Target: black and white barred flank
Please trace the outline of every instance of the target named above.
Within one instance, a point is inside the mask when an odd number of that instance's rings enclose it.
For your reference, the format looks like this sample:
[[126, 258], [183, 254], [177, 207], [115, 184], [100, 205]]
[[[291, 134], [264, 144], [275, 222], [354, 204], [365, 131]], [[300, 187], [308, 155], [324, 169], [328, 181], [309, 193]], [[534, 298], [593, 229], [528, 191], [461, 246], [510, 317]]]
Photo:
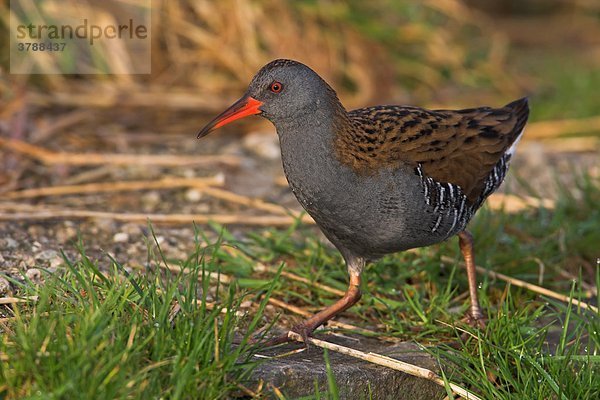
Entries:
[[449, 237], [464, 229], [474, 214], [481, 206], [488, 196], [498, 189], [507, 174], [509, 162], [511, 158], [513, 147], [501, 157], [501, 158], [485, 180], [484, 187], [482, 192], [475, 202], [470, 203], [460, 187], [454, 184], [446, 182], [439, 182], [428, 176], [424, 175], [421, 165], [419, 164], [416, 169], [416, 173], [420, 177], [422, 184], [424, 197], [426, 204], [433, 207], [433, 213], [437, 215], [436, 221], [431, 228], [431, 233], [436, 233], [440, 227], [444, 219], [448, 218], [452, 218], [452, 223], [445, 236]]

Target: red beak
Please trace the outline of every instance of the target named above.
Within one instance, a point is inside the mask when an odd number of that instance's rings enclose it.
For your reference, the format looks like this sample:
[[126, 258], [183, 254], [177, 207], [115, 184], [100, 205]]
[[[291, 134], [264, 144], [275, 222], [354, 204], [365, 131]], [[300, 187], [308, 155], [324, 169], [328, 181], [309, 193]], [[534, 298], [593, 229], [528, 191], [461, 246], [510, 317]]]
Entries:
[[199, 139], [207, 135], [212, 131], [238, 119], [251, 115], [260, 114], [262, 111], [258, 108], [263, 104], [261, 101], [257, 100], [250, 96], [245, 95], [226, 110], [216, 117], [198, 133], [197, 138]]

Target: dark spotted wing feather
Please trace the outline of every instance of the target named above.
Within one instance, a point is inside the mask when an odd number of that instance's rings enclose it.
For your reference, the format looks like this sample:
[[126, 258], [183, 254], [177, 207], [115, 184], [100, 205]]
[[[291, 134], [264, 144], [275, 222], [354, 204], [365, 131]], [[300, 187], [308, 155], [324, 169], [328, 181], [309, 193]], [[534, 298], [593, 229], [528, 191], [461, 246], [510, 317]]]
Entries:
[[397, 106], [380, 106], [355, 110], [348, 113], [350, 126], [339, 129], [336, 138], [336, 149], [339, 159], [361, 173], [370, 173], [380, 168], [407, 165], [421, 168], [424, 173], [437, 181], [458, 185], [471, 203], [475, 203], [484, 192], [487, 178], [522, 132], [528, 117], [527, 99], [520, 99], [501, 108], [491, 108], [487, 107], [459, 110], [428, 110], [415, 107]]

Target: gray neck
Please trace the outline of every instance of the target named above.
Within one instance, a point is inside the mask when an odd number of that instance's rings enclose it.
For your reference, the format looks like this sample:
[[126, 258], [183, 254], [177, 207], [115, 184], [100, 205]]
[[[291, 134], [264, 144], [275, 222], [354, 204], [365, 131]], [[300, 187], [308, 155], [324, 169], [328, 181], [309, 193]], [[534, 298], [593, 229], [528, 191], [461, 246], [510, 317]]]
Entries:
[[280, 142], [284, 170], [292, 187], [299, 186], [329, 184], [340, 172], [341, 165], [337, 159], [334, 149], [334, 142], [336, 121], [345, 117], [345, 110], [338, 108], [316, 103], [314, 108], [301, 113], [305, 117], [278, 121], [275, 123]]

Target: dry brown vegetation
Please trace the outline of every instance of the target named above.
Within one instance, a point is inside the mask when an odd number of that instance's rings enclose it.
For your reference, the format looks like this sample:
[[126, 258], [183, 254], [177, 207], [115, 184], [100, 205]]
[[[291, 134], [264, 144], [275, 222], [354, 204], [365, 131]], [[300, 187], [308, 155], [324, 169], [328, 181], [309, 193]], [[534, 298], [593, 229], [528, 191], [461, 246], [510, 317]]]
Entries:
[[[194, 186], [180, 184], [181, 175], [209, 175], [213, 166], [234, 170], [244, 163], [238, 154], [219, 154], [222, 147], [203, 143], [200, 149], [190, 149], [175, 133], [193, 134], [203, 120], [199, 115], [219, 111], [243, 91], [253, 73], [272, 58], [287, 57], [307, 62], [334, 85], [349, 107], [384, 101], [458, 107], [463, 103], [504, 101], [536, 89], [540, 82], [515, 69], [509, 55], [512, 34], [499, 29], [493, 17], [458, 0], [384, 2], [333, 1], [329, 2], [302, 2], [233, 0], [215, 1], [165, 0], [152, 2], [152, 75], [8, 75], [6, 65], [0, 73], [0, 166], [0, 193], [6, 193], [6, 200], [27, 197], [27, 189], [49, 190], [61, 207], [53, 209], [56, 215], [89, 216], [75, 200], [73, 213], [68, 207], [73, 197], [62, 198], [61, 190], [79, 190], [76, 185], [100, 183], [117, 188], [132, 181], [154, 180], [159, 177], [173, 183], [161, 190]], [[547, 139], [548, 148], [560, 151], [588, 152], [597, 146], [597, 136], [565, 140], [555, 138], [598, 129], [598, 116], [581, 120], [549, 121], [529, 124], [528, 139]], [[136, 60], [122, 59], [123, 48], [99, 49], [110, 72], [132, 72]], [[51, 15], [69, 13], [68, 2], [45, 1], [43, 12]], [[572, 15], [582, 16], [598, 10], [583, 1], [580, 6], [564, 8]], [[102, 13], [110, 20], [119, 10], [103, 9], [100, 3], [91, 3], [87, 12]], [[258, 212], [266, 212], [257, 199], [245, 199], [244, 206]], [[241, 204], [232, 192], [215, 205]], [[93, 201], [85, 201], [85, 208], [101, 207], [99, 211], [117, 212]], [[1, 4], [0, 10], [7, 25], [7, 4]], [[5, 211], [4, 219], [25, 215]], [[38, 219], [48, 215], [36, 204]], [[511, 200], [517, 209], [528, 202]], [[14, 210], [14, 204], [6, 203], [3, 209]], [[94, 185], [85, 195], [94, 196]], [[567, 7], [559, 1], [551, 7]], [[135, 167], [148, 166], [143, 172]], [[282, 217], [282, 225], [291, 221]]]
[[[256, 2], [247, 0], [201, 1], [153, 1], [152, 23], [153, 31], [151, 76], [129, 75], [135, 68], [135, 60], [122, 59], [123, 48], [99, 48], [108, 71], [121, 75], [87, 77], [83, 80], [56, 75], [44, 75], [34, 80], [41, 93], [52, 93], [33, 97], [36, 104], [90, 107], [133, 106], [217, 110], [241, 91], [258, 68], [273, 58], [294, 58], [309, 64], [337, 87], [349, 105], [359, 105], [378, 100], [407, 99], [406, 88], [397, 84], [403, 80], [411, 90], [411, 98], [431, 100], [433, 92], [448, 84], [467, 84], [478, 80], [488, 82], [492, 92], [516, 94], [518, 87], [505, 71], [507, 46], [506, 37], [492, 29], [489, 18], [456, 0], [428, 1], [418, 6], [407, 1], [403, 8], [415, 8], [409, 13], [386, 14], [378, 1], [370, 5], [343, 1], [309, 3], [266, 0]], [[61, 2], [47, 1], [43, 11], [50, 16], [68, 11]], [[21, 88], [27, 77], [11, 77], [7, 83], [5, 75], [5, 90]], [[355, 13], [373, 17], [373, 23], [348, 23], [348, 18]], [[111, 10], [94, 9], [91, 4], [88, 13], [105, 13], [109, 19]], [[51, 69], [58, 69], [58, 65], [47, 65]], [[374, 31], [379, 23], [381, 32]]]
[[[479, 104], [497, 105], [528, 93], [537, 97], [532, 111], [538, 112], [543, 95], [567, 109], [576, 107], [549, 75], [534, 74], [518, 65], [513, 48], [530, 45], [523, 51], [562, 52], [580, 45], [584, 61], [600, 66], [600, 26], [595, 18], [600, 10], [595, 1], [525, 1], [523, 7], [543, 7], [544, 16], [524, 13], [515, 18], [499, 18], [508, 2], [453, 0], [398, 1], [152, 0], [152, 75], [131, 75], [137, 61], [123, 57], [127, 50], [119, 47], [98, 49], [109, 71], [118, 75], [9, 75], [7, 58], [0, 60], [0, 272], [15, 278], [40, 278], [39, 268], [62, 265], [57, 249], [71, 246], [80, 231], [90, 249], [109, 251], [133, 269], [140, 269], [148, 256], [143, 230], [148, 219], [160, 228], [159, 242], [169, 260], [187, 260], [194, 234], [192, 223], [202, 224], [201, 232], [217, 236], [204, 225], [210, 222], [261, 227], [290, 227], [301, 213], [275, 160], [253, 154], [252, 145], [242, 145], [243, 124], [235, 126], [236, 136], [214, 136], [198, 144], [193, 135], [209, 115], [221, 110], [242, 93], [255, 70], [274, 58], [294, 58], [309, 64], [335, 87], [348, 108], [383, 102], [403, 103], [454, 108]], [[564, 212], [564, 198], [527, 196], [527, 184], [543, 189], [561, 172], [574, 182], [573, 165], [579, 165], [592, 180], [600, 177], [597, 160], [600, 120], [596, 109], [580, 118], [557, 116], [528, 124], [525, 141], [542, 143], [537, 147], [523, 142], [515, 167], [524, 181], [516, 195], [497, 194], [489, 199], [488, 208], [511, 214], [510, 236], [518, 239], [519, 251], [499, 265], [508, 268], [517, 264], [532, 283], [494, 271], [479, 269], [491, 279], [598, 313], [592, 297], [597, 294], [593, 221], [575, 222], [545, 233], [532, 232], [548, 214]], [[245, 266], [252, 278], [270, 280], [276, 275], [278, 262], [292, 267], [280, 273], [287, 285], [268, 300], [272, 318], [277, 311], [295, 318], [307, 317], [327, 295], [340, 296], [345, 274], [321, 284], [324, 269], [310, 270], [319, 247], [296, 249], [283, 251], [265, 264], [235, 247], [224, 246], [219, 266]], [[376, 329], [389, 329], [391, 316], [382, 324], [375, 315], [388, 307], [377, 303], [352, 315], [348, 322], [336, 321], [329, 326], [374, 334], [363, 327], [365, 316]], [[70, 13], [68, 0], [46, 0], [44, 11], [51, 15]], [[585, 302], [564, 295], [581, 269]], [[422, 270], [411, 279], [410, 293], [431, 286], [441, 293]], [[117, 12], [92, 2], [86, 13], [104, 13], [106, 19], [114, 18]], [[11, 305], [20, 300], [12, 296], [6, 279], [0, 299]], [[8, 23], [8, 1], [0, 4], [0, 28]], [[158, 266], [177, 273], [185, 268], [167, 260]], [[448, 304], [458, 308], [468, 292], [456, 293]], [[445, 254], [434, 262], [451, 267], [458, 262]], [[219, 282], [239, 282], [240, 277], [219, 272]], [[585, 197], [575, 187], [567, 201], [575, 203]], [[556, 273], [564, 282], [542, 282], [546, 275]], [[378, 292], [380, 299], [399, 302], [403, 297], [396, 291], [391, 299]], [[503, 305], [509, 287], [498, 297], [492, 301]], [[274, 233], [265, 230], [261, 238], [268, 242]], [[403, 309], [404, 319], [414, 318], [414, 312]], [[314, 222], [304, 214], [302, 221], [308, 225]], [[473, 8], [470, 4], [488, 8], [488, 12]], [[46, 58], [47, 68], [58, 68]]]

